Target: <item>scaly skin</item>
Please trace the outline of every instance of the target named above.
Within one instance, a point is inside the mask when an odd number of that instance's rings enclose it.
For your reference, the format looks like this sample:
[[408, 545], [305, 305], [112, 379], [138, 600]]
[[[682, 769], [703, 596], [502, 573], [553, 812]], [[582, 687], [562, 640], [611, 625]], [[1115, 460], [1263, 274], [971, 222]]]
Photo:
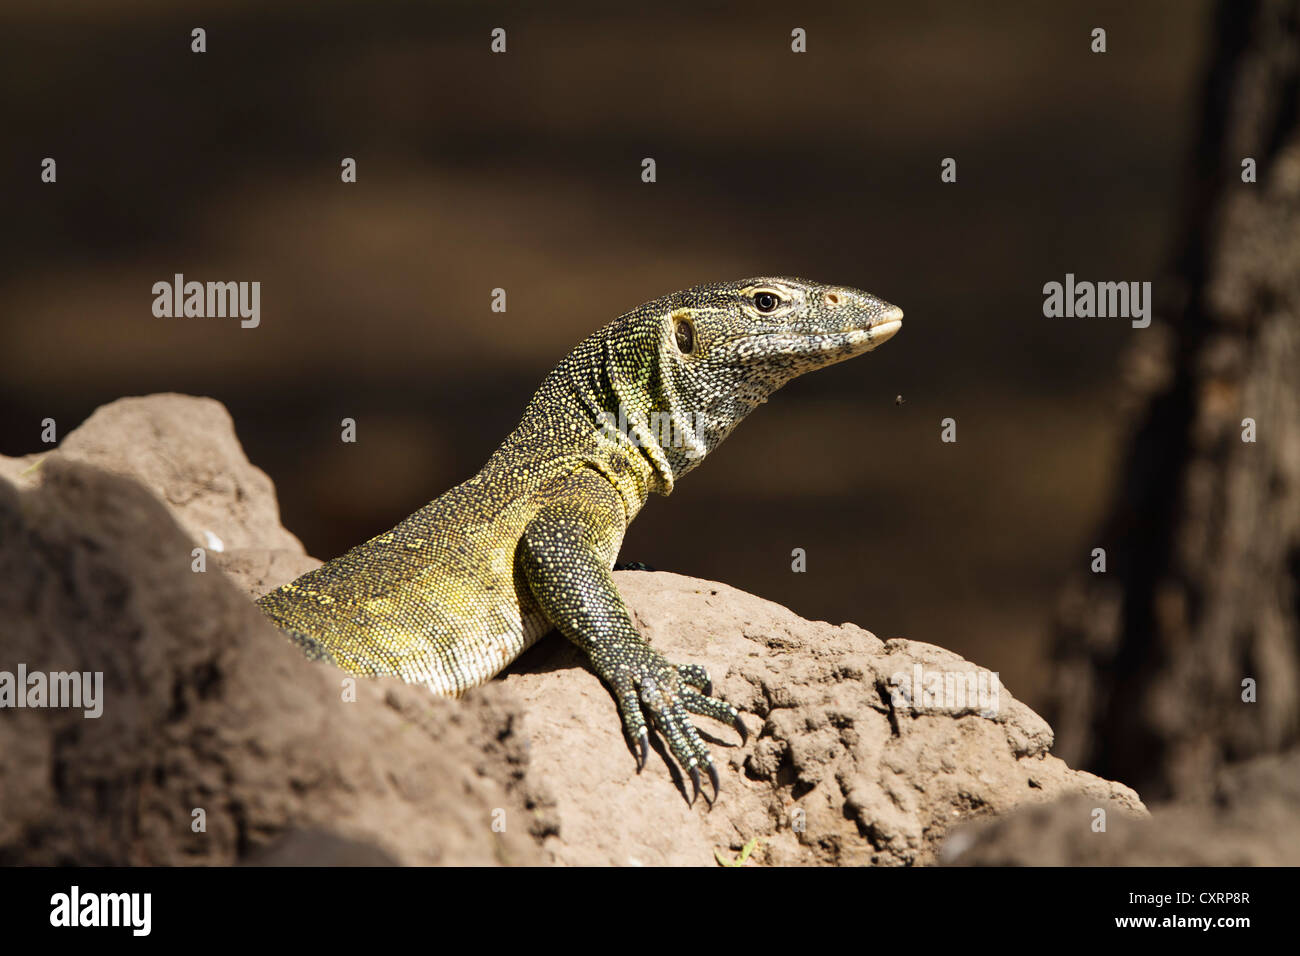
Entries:
[[864, 292], [792, 278], [759, 278], [696, 287], [643, 304], [587, 338], [546, 377], [514, 431], [478, 473], [382, 534], [258, 600], [266, 615], [313, 655], [358, 675], [393, 675], [451, 697], [487, 681], [553, 627], [581, 648], [615, 696], [641, 767], [648, 751], [647, 715], [699, 792], [700, 769], [719, 787], [712, 757], [688, 715], [693, 712], [731, 723], [745, 733], [736, 708], [712, 696], [708, 674], [698, 665], [672, 665], [639, 636], [610, 573], [627, 527], [653, 491], [665, 495], [746, 416], [785, 383], [804, 373], [872, 350], [899, 330], [902, 311]]

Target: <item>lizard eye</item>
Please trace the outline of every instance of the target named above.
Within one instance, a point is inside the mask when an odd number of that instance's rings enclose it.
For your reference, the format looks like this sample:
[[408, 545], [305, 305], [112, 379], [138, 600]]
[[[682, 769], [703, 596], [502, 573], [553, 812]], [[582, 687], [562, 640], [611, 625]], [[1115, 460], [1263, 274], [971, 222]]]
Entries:
[[775, 294], [768, 292], [760, 292], [755, 295], [754, 300], [755, 305], [760, 312], [769, 313], [773, 311], [777, 308], [779, 301]]
[[692, 323], [686, 319], [678, 319], [675, 326], [675, 332], [676, 342], [680, 351], [685, 354], [691, 353], [695, 346], [695, 335]]

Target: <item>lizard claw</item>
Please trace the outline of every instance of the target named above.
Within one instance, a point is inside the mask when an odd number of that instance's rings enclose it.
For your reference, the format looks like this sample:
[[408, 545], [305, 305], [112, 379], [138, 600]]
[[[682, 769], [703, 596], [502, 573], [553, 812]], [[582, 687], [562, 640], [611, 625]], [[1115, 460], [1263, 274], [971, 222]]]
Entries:
[[743, 738], [745, 733], [736, 708], [697, 689], [711, 684], [703, 666], [689, 664], [674, 666], [649, 647], [642, 645], [628, 655], [634, 658], [610, 672], [606, 678], [615, 694], [640, 772], [648, 761], [649, 747], [647, 724], [652, 724], [663, 739], [674, 760], [689, 776], [694, 791], [687, 799], [692, 806], [702, 791], [701, 768], [706, 770], [713, 789], [712, 804], [720, 792], [720, 779], [709, 750], [689, 717], [692, 712], [738, 726]]
[[744, 747], [748, 740], [748, 732], [738, 712], [733, 721], [733, 725], [741, 737], [741, 746]]

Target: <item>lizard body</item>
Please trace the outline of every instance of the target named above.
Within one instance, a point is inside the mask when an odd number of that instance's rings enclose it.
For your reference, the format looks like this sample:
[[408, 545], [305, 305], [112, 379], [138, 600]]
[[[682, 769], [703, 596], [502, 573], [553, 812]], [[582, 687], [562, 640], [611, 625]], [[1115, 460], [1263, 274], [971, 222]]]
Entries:
[[426, 505], [398, 525], [258, 600], [261, 610], [310, 654], [359, 675], [393, 675], [451, 697], [490, 679], [553, 627], [580, 647], [617, 698], [624, 725], [643, 765], [647, 751], [646, 712], [698, 789], [701, 767], [718, 786], [712, 759], [687, 713], [708, 715], [745, 730], [734, 707], [711, 696], [709, 677], [698, 665], [671, 665], [639, 636], [610, 574], [625, 532], [651, 493], [666, 494], [771, 393], [800, 374], [868, 352], [898, 331], [903, 312], [867, 293], [790, 278], [760, 278], [694, 287], [639, 306], [588, 337], [545, 378], [513, 432], [475, 476]]

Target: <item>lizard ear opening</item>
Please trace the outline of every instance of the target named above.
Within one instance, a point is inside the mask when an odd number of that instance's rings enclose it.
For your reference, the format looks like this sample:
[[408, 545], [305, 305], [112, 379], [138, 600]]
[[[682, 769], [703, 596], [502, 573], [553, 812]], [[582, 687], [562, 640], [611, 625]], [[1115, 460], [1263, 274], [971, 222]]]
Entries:
[[689, 319], [678, 317], [675, 323], [675, 337], [678, 348], [684, 354], [689, 354], [693, 352], [695, 347], [695, 330]]

